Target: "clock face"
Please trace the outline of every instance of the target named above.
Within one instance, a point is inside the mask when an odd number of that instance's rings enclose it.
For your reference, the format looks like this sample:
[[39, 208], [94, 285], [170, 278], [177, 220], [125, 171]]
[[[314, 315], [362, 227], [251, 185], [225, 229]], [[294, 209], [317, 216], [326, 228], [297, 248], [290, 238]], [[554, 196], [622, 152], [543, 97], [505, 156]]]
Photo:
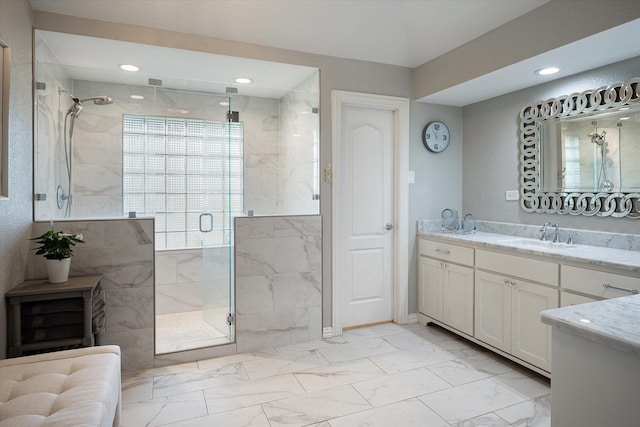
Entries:
[[424, 128], [422, 136], [423, 142], [426, 148], [430, 151], [435, 153], [439, 153], [443, 151], [448, 147], [450, 140], [449, 128], [443, 122], [435, 121], [430, 123]]

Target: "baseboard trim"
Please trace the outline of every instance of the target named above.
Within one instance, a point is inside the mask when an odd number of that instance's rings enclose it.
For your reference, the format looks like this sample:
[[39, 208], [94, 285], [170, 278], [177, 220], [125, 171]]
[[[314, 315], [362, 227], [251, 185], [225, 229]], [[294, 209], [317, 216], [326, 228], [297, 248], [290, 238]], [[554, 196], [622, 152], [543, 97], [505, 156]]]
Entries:
[[324, 327], [322, 332], [322, 336], [324, 340], [325, 339], [333, 337], [333, 328], [331, 327]]

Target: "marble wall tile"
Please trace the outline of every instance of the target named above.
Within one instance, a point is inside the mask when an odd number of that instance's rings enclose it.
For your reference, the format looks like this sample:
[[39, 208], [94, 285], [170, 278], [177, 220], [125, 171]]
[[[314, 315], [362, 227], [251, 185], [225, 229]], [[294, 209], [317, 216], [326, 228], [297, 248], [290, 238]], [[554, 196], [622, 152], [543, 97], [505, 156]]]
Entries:
[[98, 345], [116, 345], [120, 346], [122, 355], [122, 368], [123, 372], [134, 372], [155, 366], [154, 365], [154, 331], [153, 328], [139, 329], [100, 335], [98, 338]]
[[236, 338], [239, 351], [250, 351], [277, 345], [282, 346], [306, 342], [321, 337], [321, 237], [320, 216], [311, 217], [252, 217], [236, 218], [235, 224], [236, 296]]
[[189, 283], [156, 285], [155, 302], [157, 315], [172, 313], [176, 313], [202, 310], [204, 302], [204, 291], [202, 282], [193, 282]]
[[321, 287], [321, 276], [320, 272], [312, 272], [308, 273], [301, 273], [283, 274], [275, 276], [272, 283], [272, 297], [275, 304], [274, 311], [283, 311], [294, 308], [315, 307], [320, 306], [322, 302]]
[[147, 286], [142, 287], [113, 289], [105, 291], [106, 307], [106, 334], [140, 329], [154, 328], [153, 315], [153, 287]]
[[147, 220], [128, 220], [124, 221], [109, 221], [105, 222], [105, 246], [142, 245], [151, 245], [153, 242], [154, 229], [153, 231], [153, 221]]
[[[309, 325], [309, 313], [307, 309], [295, 309], [285, 313], [267, 313], [248, 315], [236, 315], [236, 344], [239, 352], [254, 351], [276, 346], [285, 346], [310, 341], [309, 335], [309, 328], [316, 325]], [[318, 325], [317, 329], [321, 329]]]

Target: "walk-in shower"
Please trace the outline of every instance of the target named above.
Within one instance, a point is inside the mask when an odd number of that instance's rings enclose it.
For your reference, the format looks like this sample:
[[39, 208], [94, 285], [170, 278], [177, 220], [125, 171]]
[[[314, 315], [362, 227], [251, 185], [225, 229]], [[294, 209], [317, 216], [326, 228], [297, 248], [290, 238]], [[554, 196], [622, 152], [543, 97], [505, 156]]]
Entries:
[[85, 102], [93, 101], [94, 104], [100, 106], [113, 104], [112, 98], [106, 96], [93, 96], [82, 99], [77, 98], [73, 94], [61, 87], [58, 87], [58, 95], [66, 94], [71, 98], [72, 104], [68, 109], [64, 117], [63, 134], [63, 139], [64, 153], [67, 176], [67, 189], [66, 193], [61, 183], [57, 186], [56, 195], [57, 206], [61, 211], [64, 207], [64, 217], [68, 219], [71, 215], [73, 200], [72, 186], [73, 156], [73, 135], [76, 120], [83, 111]]
[[[235, 301], [234, 226], [237, 216], [316, 215], [319, 211], [319, 125], [318, 102], [319, 72], [314, 68], [130, 43], [35, 30], [35, 71], [37, 112], [35, 122], [34, 217], [38, 220], [77, 220], [104, 245], [116, 246], [129, 256], [132, 268], [140, 263], [154, 271], [152, 277], [131, 273], [127, 262], [102, 270], [102, 253], [91, 246], [86, 271], [118, 276], [126, 290], [109, 286], [107, 299], [113, 310], [105, 332], [111, 338], [148, 345], [147, 335], [152, 329], [155, 354], [175, 353], [235, 342], [235, 311], [247, 311], [246, 301]], [[152, 217], [154, 228], [151, 242], [147, 234], [109, 235], [97, 224], [105, 220], [124, 221], [134, 229]], [[139, 73], [124, 73], [115, 66], [123, 62], [122, 53], [142, 66]], [[233, 78], [253, 71], [254, 84], [242, 87], [233, 83]], [[289, 230], [277, 229], [266, 233], [290, 240]], [[286, 310], [286, 306], [265, 300], [265, 309]], [[244, 295], [256, 295], [252, 289], [242, 288]], [[151, 267], [145, 252], [153, 249]]]

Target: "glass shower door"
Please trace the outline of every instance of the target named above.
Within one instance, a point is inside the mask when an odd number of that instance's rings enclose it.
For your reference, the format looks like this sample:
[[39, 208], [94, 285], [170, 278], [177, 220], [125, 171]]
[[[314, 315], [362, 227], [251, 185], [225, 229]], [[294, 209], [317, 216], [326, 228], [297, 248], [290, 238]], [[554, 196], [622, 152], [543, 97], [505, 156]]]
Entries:
[[205, 324], [224, 337], [229, 343], [234, 341], [235, 322], [233, 273], [234, 269], [233, 258], [233, 217], [243, 214], [243, 125], [239, 120], [238, 115], [233, 113], [231, 109], [232, 98], [228, 97], [227, 102], [229, 106], [221, 140], [222, 162], [210, 168], [211, 178], [222, 183], [223, 193], [205, 207], [212, 211], [203, 212], [200, 217], [201, 231], [207, 226], [213, 238], [204, 240], [205, 244], [203, 248], [203, 267], [204, 300], [203, 313]]

